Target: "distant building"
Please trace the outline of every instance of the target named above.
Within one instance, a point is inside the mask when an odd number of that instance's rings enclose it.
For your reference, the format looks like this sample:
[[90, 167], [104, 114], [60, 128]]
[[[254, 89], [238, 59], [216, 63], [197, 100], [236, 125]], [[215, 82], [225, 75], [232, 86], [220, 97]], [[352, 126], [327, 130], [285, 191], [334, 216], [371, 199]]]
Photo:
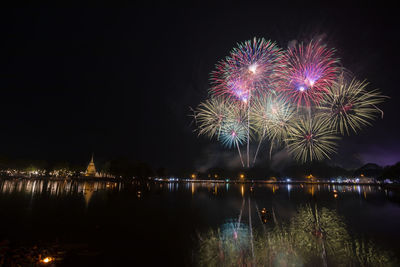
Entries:
[[95, 177], [97, 173], [96, 172], [95, 164], [94, 163], [93, 159], [93, 155], [92, 153], [92, 157], [90, 162], [86, 170], [85, 175], [86, 176], [90, 176]]

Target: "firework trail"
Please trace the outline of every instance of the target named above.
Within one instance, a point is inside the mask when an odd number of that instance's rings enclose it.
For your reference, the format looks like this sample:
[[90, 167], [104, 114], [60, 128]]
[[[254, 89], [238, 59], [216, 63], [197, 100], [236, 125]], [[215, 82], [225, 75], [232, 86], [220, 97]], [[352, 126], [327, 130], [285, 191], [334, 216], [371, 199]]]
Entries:
[[242, 157], [239, 146], [246, 142], [247, 138], [247, 130], [245, 125], [239, 122], [232, 121], [230, 122], [226, 122], [223, 126], [221, 131], [220, 140], [223, 145], [229, 148], [233, 147], [231, 146], [236, 146], [240, 157], [241, 162], [244, 168], [244, 163]]
[[287, 138], [291, 130], [292, 124], [289, 122], [295, 118], [295, 108], [284, 98], [273, 94], [268, 96], [257, 98], [252, 107], [252, 123], [259, 139], [259, 144], [253, 161], [253, 165], [256, 160], [261, 143], [267, 138], [269, 139], [271, 144], [270, 153], [271, 154], [273, 144], [282, 144]]
[[221, 129], [220, 140], [223, 145], [229, 148], [236, 146], [243, 166], [244, 168], [244, 163], [242, 157], [239, 146], [247, 142], [249, 137], [248, 132], [246, 121], [246, 115], [243, 110], [235, 106], [231, 106], [231, 108], [226, 119], [223, 123]]

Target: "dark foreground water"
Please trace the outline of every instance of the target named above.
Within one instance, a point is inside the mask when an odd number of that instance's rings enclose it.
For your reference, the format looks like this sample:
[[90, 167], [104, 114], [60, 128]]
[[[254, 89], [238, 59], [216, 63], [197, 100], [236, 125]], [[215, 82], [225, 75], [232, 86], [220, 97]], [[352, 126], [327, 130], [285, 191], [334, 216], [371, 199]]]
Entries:
[[[39, 243], [50, 244], [56, 243], [64, 247], [67, 252], [59, 265], [78, 266], [190, 266], [194, 265], [223, 266], [340, 266], [397, 266], [400, 253], [400, 192], [374, 186], [302, 185], [281, 184], [277, 185], [256, 184], [160, 183], [137, 184], [102, 182], [17, 180], [0, 180], [0, 241], [8, 240], [15, 246], [28, 246]], [[266, 211], [265, 216], [260, 212], [264, 207]]]

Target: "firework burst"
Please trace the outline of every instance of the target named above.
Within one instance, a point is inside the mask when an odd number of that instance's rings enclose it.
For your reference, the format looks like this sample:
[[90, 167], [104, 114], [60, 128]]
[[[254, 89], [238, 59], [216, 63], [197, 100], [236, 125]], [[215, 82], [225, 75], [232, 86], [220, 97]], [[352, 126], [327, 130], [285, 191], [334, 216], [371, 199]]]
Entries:
[[295, 159], [304, 163], [305, 162], [315, 160], [321, 160], [325, 158], [331, 158], [328, 156], [336, 151], [336, 142], [339, 138], [335, 134], [335, 133], [325, 122], [321, 117], [317, 116], [313, 117], [309, 116], [302, 116], [293, 122], [292, 130], [289, 136], [286, 140], [289, 153], [292, 154]]
[[279, 146], [287, 137], [290, 132], [290, 120], [293, 118], [295, 110], [290, 105], [284, 98], [280, 98], [273, 94], [264, 97], [260, 97], [255, 100], [251, 108], [251, 124], [255, 133], [259, 140], [259, 143], [253, 161], [254, 165], [262, 142], [268, 138], [270, 141], [270, 159], [272, 155], [273, 144], [277, 144]]
[[274, 89], [279, 71], [282, 67], [282, 52], [273, 42], [262, 39], [255, 39], [240, 44], [230, 52], [230, 55], [218, 63], [215, 71], [211, 73], [211, 80], [212, 84], [211, 93], [214, 95], [222, 95], [241, 102], [247, 103], [252, 95], [256, 95], [266, 91]]
[[289, 47], [287, 51], [282, 51], [271, 41], [255, 38], [237, 45], [224, 60], [217, 63], [216, 70], [211, 73], [210, 99], [200, 104], [194, 112], [198, 134], [217, 139], [226, 147], [236, 147], [243, 165], [240, 146], [247, 142], [247, 167], [250, 167], [250, 142], [257, 138], [258, 144], [252, 164], [255, 164], [261, 144], [268, 139], [270, 147], [269, 153], [271, 159], [273, 147], [285, 146], [294, 159], [303, 162], [326, 159], [336, 151], [336, 142], [339, 138], [336, 134], [349, 134], [369, 125], [379, 112], [384, 113], [376, 105], [384, 101], [384, 97], [376, 90], [366, 91], [367, 83], [351, 79], [346, 69], [340, 66], [334, 49], [330, 49], [320, 40], [302, 43]]
[[239, 122], [233, 121], [228, 122], [224, 123], [221, 132], [220, 140], [223, 145], [230, 148], [234, 146], [239, 146], [246, 142], [247, 138], [247, 129], [245, 124]]
[[378, 90], [367, 91], [365, 87], [369, 84], [364, 81], [358, 81], [354, 79], [347, 83], [344, 77], [340, 77], [333, 85], [328, 88], [328, 92], [324, 95], [319, 108], [322, 112], [323, 115], [331, 126], [343, 135], [352, 132], [356, 133], [360, 129], [365, 126], [371, 125], [371, 121], [376, 118], [378, 114], [383, 112], [375, 106], [385, 100]]
[[248, 126], [246, 122], [245, 115], [242, 110], [234, 107], [229, 114], [228, 118], [223, 122], [221, 129], [220, 140], [223, 145], [229, 148], [236, 147], [243, 167], [245, 166], [243, 160], [240, 150], [239, 146], [248, 141], [249, 141], [250, 136], [248, 131], [251, 130], [246, 126]]
[[226, 119], [223, 122], [221, 129], [220, 140], [223, 145], [230, 148], [233, 146], [239, 146], [246, 142], [248, 137], [247, 121], [245, 112], [241, 109], [235, 106], [231, 106], [231, 109], [230, 109]]
[[274, 95], [270, 95], [272, 96], [258, 98], [253, 104], [252, 108], [251, 113], [252, 124], [257, 131], [257, 135], [261, 137], [259, 138], [268, 137], [271, 141], [275, 141], [279, 143], [285, 140], [290, 132], [290, 127], [293, 125], [289, 123], [293, 119], [295, 115], [295, 109], [283, 98]]
[[305, 105], [308, 106], [319, 103], [323, 96], [323, 94], [327, 92], [327, 87], [331, 86], [333, 82], [336, 78], [340, 69], [338, 66], [339, 61], [334, 56], [334, 49], [329, 49], [319, 41], [312, 41], [305, 46], [302, 42], [300, 45], [289, 48], [285, 54], [284, 61], [286, 65], [285, 69], [285, 73], [282, 77], [279, 90], [299, 106]]
[[204, 135], [210, 138], [216, 137], [219, 138], [222, 126], [224, 121], [229, 115], [231, 111], [231, 105], [219, 97], [213, 97], [199, 104], [198, 108], [194, 111], [194, 115], [198, 128], [198, 135]]

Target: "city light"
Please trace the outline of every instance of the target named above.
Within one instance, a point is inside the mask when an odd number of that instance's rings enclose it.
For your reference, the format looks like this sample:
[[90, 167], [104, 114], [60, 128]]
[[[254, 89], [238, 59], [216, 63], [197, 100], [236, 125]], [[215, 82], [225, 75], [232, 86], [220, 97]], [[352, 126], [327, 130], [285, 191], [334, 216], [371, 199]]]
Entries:
[[266, 212], [266, 208], [263, 208], [261, 211], [262, 214], [265, 215], [267, 211]]
[[47, 257], [42, 260], [41, 261], [42, 263], [46, 263], [46, 264], [51, 262], [55, 259], [51, 257]]

